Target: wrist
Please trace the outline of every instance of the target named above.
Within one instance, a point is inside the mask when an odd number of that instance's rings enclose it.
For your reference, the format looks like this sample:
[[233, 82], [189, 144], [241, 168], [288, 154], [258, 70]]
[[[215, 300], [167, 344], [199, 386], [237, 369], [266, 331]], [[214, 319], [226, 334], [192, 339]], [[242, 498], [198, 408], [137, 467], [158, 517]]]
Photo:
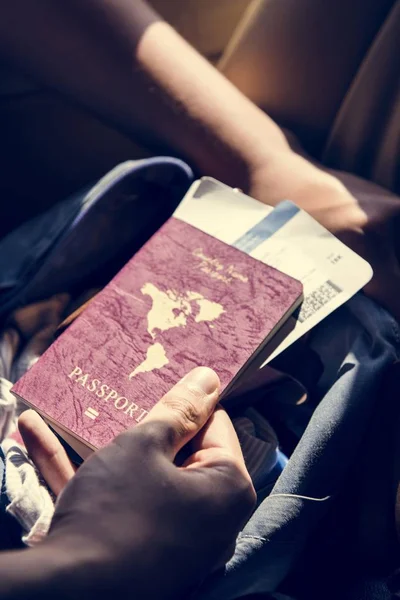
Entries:
[[328, 207], [331, 203], [333, 205], [354, 203], [354, 199], [344, 186], [337, 178], [314, 165], [303, 157], [291, 150], [274, 153], [267, 161], [255, 164], [249, 169], [250, 175], [249, 193], [254, 197], [272, 206], [285, 199], [289, 199], [310, 212]]
[[99, 591], [104, 590], [103, 565], [100, 552], [88, 547], [84, 540], [65, 540], [48, 538], [38, 546], [17, 552], [4, 553], [0, 557], [0, 597], [4, 600], [44, 600], [57, 598], [57, 600], [72, 600], [78, 598], [83, 598], [91, 600], [99, 597]]

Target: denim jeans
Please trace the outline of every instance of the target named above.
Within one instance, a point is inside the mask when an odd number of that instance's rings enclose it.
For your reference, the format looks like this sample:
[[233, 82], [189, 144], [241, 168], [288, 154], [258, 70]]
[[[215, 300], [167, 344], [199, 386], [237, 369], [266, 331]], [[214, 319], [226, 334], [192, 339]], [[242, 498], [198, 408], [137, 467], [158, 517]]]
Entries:
[[[313, 414], [305, 432], [271, 493], [257, 509], [238, 538], [235, 553], [223, 572], [216, 574], [203, 585], [198, 597], [207, 600], [230, 600], [251, 594], [276, 592], [301, 558], [302, 564], [307, 565], [308, 555], [314, 560], [309, 543], [319, 530], [317, 555], [325, 552], [323, 528], [330, 530], [329, 519], [338, 498], [343, 494], [350, 469], [357, 463], [365, 436], [371, 426], [371, 417], [378, 399], [378, 391], [385, 368], [399, 358], [400, 331], [396, 322], [387, 312], [360, 293], [343, 307], [331, 315], [312, 334], [311, 345], [318, 353], [324, 365], [324, 372], [319, 383], [323, 397]], [[355, 596], [350, 589], [342, 590], [341, 598], [362, 598], [361, 588], [370, 590], [371, 594], [363, 597], [378, 599], [387, 597], [384, 584], [360, 582], [354, 582]], [[310, 563], [309, 578], [317, 576]]]
[[177, 159], [166, 157], [157, 157], [119, 164], [96, 184], [55, 205], [45, 213], [24, 224], [0, 241], [0, 318], [5, 317], [17, 308], [71, 289], [84, 283], [86, 289], [93, 287], [91, 279], [95, 276], [97, 287], [99, 274], [103, 273], [103, 285], [171, 214], [193, 181], [193, 174], [188, 165]]
[[[207, 600], [231, 600], [251, 594], [276, 594], [293, 577], [300, 562], [308, 581], [316, 579], [315, 563], [332, 568], [327, 570], [330, 589], [345, 567], [344, 560], [331, 560], [330, 548], [342, 550], [342, 546], [331, 544], [335, 531], [332, 514], [343, 516], [339, 506], [352, 506], [354, 502], [346, 498], [350, 475], [361, 459], [368, 432], [376, 447], [383, 447], [377, 440], [385, 433], [372, 428], [371, 418], [379, 403], [378, 393], [381, 377], [386, 367], [399, 357], [400, 333], [397, 324], [385, 311], [360, 294], [328, 318], [313, 331], [311, 345], [324, 363], [324, 372], [319, 382], [319, 391], [322, 398], [293, 454], [270, 494], [260, 505], [237, 540], [236, 552], [224, 571], [206, 581], [198, 596]], [[110, 235], [118, 229], [109, 221], [114, 199], [109, 196], [106, 179], [98, 196], [92, 192], [57, 207], [38, 221], [36, 228], [29, 224], [2, 241], [0, 261], [0, 314], [5, 315], [17, 306], [65, 289], [65, 281], [72, 285], [71, 277], [78, 275], [84, 279], [92, 268], [94, 255], [105, 260], [109, 258], [109, 245], [104, 243], [100, 249], [95, 243], [103, 226]], [[172, 190], [170, 201], [171, 206], [181, 197], [192, 179], [192, 173], [177, 160], [154, 159], [128, 168], [130, 194], [123, 188], [126, 211], [118, 214], [135, 214], [135, 199], [149, 191], [148, 184], [156, 182], [164, 195], [166, 189]], [[377, 576], [368, 581], [355, 575], [354, 581], [339, 593], [341, 599], [358, 600], [363, 597], [380, 600], [387, 597], [384, 579]], [[354, 532], [342, 527], [336, 528], [343, 532], [344, 545], [353, 545]], [[0, 514], [0, 540], [4, 539], [5, 528], [1, 519], [6, 513], [4, 502]], [[364, 480], [353, 480], [367, 489], [372, 475], [367, 469]], [[127, 224], [125, 241], [132, 237], [132, 220], [124, 218]], [[288, 595], [299, 597], [296, 586], [292, 585]], [[83, 258], [81, 239], [86, 240], [87, 252]], [[382, 545], [386, 541], [382, 530]], [[90, 208], [91, 219], [86, 218]], [[328, 588], [322, 597], [327, 598]], [[54, 289], [48, 289], [50, 282]]]

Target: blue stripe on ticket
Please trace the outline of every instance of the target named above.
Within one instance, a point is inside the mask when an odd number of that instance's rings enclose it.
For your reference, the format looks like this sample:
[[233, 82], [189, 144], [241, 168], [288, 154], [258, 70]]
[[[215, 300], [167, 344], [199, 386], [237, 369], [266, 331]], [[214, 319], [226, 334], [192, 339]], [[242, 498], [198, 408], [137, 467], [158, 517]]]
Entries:
[[235, 242], [231, 245], [246, 253], [250, 253], [262, 243], [271, 237], [285, 225], [290, 220], [297, 214], [300, 210], [293, 202], [286, 200], [277, 205], [274, 210], [251, 229], [248, 231]]

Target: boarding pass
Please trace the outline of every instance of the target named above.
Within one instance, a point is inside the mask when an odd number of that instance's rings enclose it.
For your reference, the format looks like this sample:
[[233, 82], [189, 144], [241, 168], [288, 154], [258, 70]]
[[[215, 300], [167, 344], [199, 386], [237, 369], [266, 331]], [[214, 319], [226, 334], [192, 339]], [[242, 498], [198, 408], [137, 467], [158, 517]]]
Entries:
[[269, 362], [364, 287], [373, 276], [371, 265], [340, 241], [307, 213], [288, 200], [284, 200], [274, 208], [261, 203], [211, 178], [205, 177], [193, 184], [173, 215], [206, 233], [303, 282], [304, 300], [299, 310], [289, 319], [293, 319], [291, 331], [266, 360], [263, 366]]

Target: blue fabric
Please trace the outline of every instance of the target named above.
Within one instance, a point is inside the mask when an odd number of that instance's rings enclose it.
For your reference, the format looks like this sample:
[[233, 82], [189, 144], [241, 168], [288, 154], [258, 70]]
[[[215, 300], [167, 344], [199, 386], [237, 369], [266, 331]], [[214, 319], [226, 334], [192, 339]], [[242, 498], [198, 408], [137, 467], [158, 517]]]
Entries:
[[5, 484], [5, 458], [3, 452], [0, 447], [0, 551], [11, 550], [24, 547], [21, 540], [22, 538], [22, 529], [19, 523], [12, 517], [6, 511], [9, 501], [6, 491]]
[[[316, 409], [303, 436], [269, 497], [260, 505], [238, 539], [235, 554], [223, 573], [216, 574], [204, 585], [199, 597], [209, 600], [228, 600], [256, 593], [273, 593], [279, 589], [301, 556], [303, 564], [307, 562], [308, 545], [316, 530], [326, 526], [328, 533], [327, 518], [344, 490], [349, 471], [356, 462], [376, 404], [379, 400], [378, 391], [385, 368], [398, 358], [400, 346], [400, 330], [394, 319], [380, 307], [360, 294], [322, 323], [314, 332], [311, 344], [324, 362], [324, 374], [320, 381], [320, 390], [323, 398]], [[386, 589], [373, 582], [371, 589], [382, 590], [370, 598], [385, 598]], [[310, 577], [317, 577], [310, 563]], [[341, 598], [352, 597], [342, 590]], [[321, 546], [315, 551], [323, 554], [325, 548]], [[322, 534], [318, 538], [321, 544], [324, 538]]]
[[288, 462], [287, 457], [279, 450], [277, 450], [276, 455], [276, 462], [273, 468], [268, 472], [264, 474], [264, 477], [259, 477], [260, 481], [254, 481], [253, 479], [253, 484], [257, 493], [257, 504], [261, 503], [272, 491], [277, 480], [286, 466]]
[[25, 224], [0, 241], [0, 318], [16, 308], [59, 292], [70, 291], [71, 287], [91, 276], [124, 251], [128, 252], [125, 260], [134, 252], [136, 244], [140, 246], [171, 214], [193, 181], [193, 174], [188, 165], [177, 159], [164, 157], [125, 162], [115, 168], [97, 183], [55, 206], [44, 214]]
[[2, 451], [0, 447], [0, 507], [1, 509], [5, 506], [7, 505], [7, 498], [5, 492], [5, 459], [3, 451]]
[[[317, 598], [327, 599], [332, 590], [337, 568], [344, 572], [346, 559], [354, 580], [336, 596], [344, 600], [382, 600], [389, 597], [385, 577], [365, 577], [352, 562], [349, 549], [355, 546], [356, 528], [346, 528], [359, 508], [350, 497], [350, 493], [370, 486], [371, 471], [356, 472], [366, 449], [383, 448], [381, 437], [385, 432], [371, 429], [371, 418], [379, 405], [378, 389], [384, 370], [399, 356], [400, 332], [397, 323], [382, 309], [362, 295], [358, 295], [314, 330], [310, 343], [324, 364], [324, 372], [318, 383], [319, 403], [300, 441], [286, 466], [283, 457], [268, 482], [273, 488], [271, 494], [261, 503], [238, 539], [235, 554], [223, 573], [219, 573], [206, 581], [198, 597], [207, 600], [231, 600], [254, 594], [283, 598], [279, 593], [286, 593], [297, 600], [311, 600], [312, 594], [304, 592], [295, 576], [300, 562], [310, 583], [317, 579], [315, 565], [322, 565], [326, 570], [330, 584]], [[142, 234], [148, 223], [166, 218], [187, 190], [193, 177], [188, 166], [174, 159], [159, 158], [125, 164], [105, 177], [99, 184], [54, 207], [51, 211], [24, 226], [0, 242], [0, 318], [22, 304], [64, 290], [106, 263], [109, 258], [125, 248], [132, 254], [130, 242]], [[0, 548], [17, 546], [22, 536], [13, 534], [16, 522], [11, 523], [6, 512], [7, 499], [3, 493], [0, 497]], [[382, 466], [390, 462], [391, 457], [378, 452], [381, 466], [375, 467], [375, 474], [387, 475]], [[0, 477], [4, 478], [4, 461], [0, 452]], [[344, 521], [336, 528], [334, 514]], [[382, 524], [382, 546], [386, 530]], [[381, 513], [386, 503], [378, 504]]]

